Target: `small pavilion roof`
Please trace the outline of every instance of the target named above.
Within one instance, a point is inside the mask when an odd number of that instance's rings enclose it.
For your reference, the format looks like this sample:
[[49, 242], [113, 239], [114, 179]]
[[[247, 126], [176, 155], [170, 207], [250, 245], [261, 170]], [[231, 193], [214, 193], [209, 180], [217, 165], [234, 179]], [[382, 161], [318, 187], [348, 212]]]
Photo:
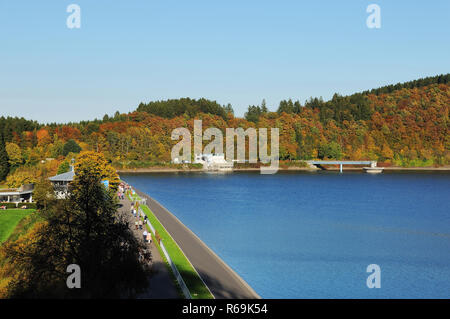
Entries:
[[73, 181], [74, 177], [74, 171], [68, 171], [70, 172], [63, 173], [49, 178], [50, 181], [55, 182], [69, 182]]

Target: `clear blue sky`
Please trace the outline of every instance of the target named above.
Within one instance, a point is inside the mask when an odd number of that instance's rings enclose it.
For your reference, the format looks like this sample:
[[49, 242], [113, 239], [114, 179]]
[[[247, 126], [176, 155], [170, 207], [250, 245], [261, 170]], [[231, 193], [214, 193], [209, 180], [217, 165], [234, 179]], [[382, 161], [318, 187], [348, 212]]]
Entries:
[[[431, 75], [450, 72], [450, 1], [282, 1], [219, 1], [205, 0], [175, 1], [143, 1], [65, 0], [42, 1], [0, 0], [0, 115], [22, 116], [44, 122], [64, 122], [100, 118], [106, 113], [133, 111], [141, 101], [185, 97], [213, 99], [222, 104], [231, 103], [237, 115], [242, 116], [249, 104], [259, 104], [264, 97], [270, 109], [275, 110], [280, 100], [290, 98], [304, 100], [311, 96], [322, 96], [327, 100], [335, 92], [345, 94]], [[376, 2], [381, 8], [381, 29], [369, 29], [366, 25], [366, 6]], [[66, 8], [71, 2], [81, 6], [81, 29], [68, 29]]]

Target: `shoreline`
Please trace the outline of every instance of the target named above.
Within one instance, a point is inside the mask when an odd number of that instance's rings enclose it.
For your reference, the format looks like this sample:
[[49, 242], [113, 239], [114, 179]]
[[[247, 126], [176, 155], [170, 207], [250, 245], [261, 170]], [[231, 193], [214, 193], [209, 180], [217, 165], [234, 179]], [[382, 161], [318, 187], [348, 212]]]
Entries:
[[[117, 173], [161, 173], [190, 172], [205, 172], [205, 170], [197, 168], [169, 168], [151, 167], [146, 168], [117, 169]], [[394, 166], [392, 167], [383, 167], [385, 171], [450, 171], [450, 166], [434, 167], [400, 167]], [[280, 167], [277, 171], [319, 171], [322, 170], [318, 168], [302, 167], [286, 167], [284, 168]], [[254, 168], [251, 167], [247, 168], [234, 168], [232, 172], [259, 171], [261, 168]], [[345, 167], [344, 165], [343, 171], [363, 171], [363, 167]], [[324, 171], [339, 171], [339, 167], [329, 167]]]

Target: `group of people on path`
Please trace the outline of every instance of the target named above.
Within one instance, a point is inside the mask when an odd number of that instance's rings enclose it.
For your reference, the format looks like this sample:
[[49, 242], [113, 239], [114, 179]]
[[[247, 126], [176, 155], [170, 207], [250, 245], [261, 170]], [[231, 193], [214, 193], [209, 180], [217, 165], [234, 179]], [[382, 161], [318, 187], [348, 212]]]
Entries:
[[125, 199], [125, 195], [126, 191], [130, 190], [132, 188], [129, 185], [123, 182], [122, 181], [119, 185], [118, 190], [118, 194], [117, 192], [118, 198], [119, 200], [123, 200]]
[[143, 211], [139, 209], [139, 203], [135, 202], [137, 203], [132, 203], [131, 208], [131, 212], [135, 218], [135, 226], [136, 230], [140, 230], [144, 229], [143, 233], [142, 234], [144, 242], [149, 243], [149, 245], [152, 241], [151, 232], [147, 232], [145, 226], [147, 222], [148, 217], [147, 216]]
[[[135, 219], [135, 226], [136, 230], [143, 230], [142, 234], [144, 242], [151, 244], [152, 240], [151, 232], [147, 232], [145, 225], [147, 224], [148, 217], [139, 207], [139, 202], [135, 202], [131, 204], [131, 213]], [[131, 186], [123, 182], [119, 184], [118, 192], [118, 196], [119, 200], [125, 200], [125, 193], [132, 190]]]

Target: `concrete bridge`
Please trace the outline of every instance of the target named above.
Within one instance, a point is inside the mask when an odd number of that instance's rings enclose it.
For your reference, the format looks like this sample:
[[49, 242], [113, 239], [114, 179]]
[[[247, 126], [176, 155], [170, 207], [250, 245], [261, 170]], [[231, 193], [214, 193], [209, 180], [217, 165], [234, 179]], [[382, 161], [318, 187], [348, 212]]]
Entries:
[[338, 165], [340, 166], [340, 170], [341, 174], [343, 170], [343, 165], [370, 165], [371, 168], [376, 168], [377, 166], [377, 161], [353, 161], [325, 160], [308, 160], [305, 162], [311, 165]]

